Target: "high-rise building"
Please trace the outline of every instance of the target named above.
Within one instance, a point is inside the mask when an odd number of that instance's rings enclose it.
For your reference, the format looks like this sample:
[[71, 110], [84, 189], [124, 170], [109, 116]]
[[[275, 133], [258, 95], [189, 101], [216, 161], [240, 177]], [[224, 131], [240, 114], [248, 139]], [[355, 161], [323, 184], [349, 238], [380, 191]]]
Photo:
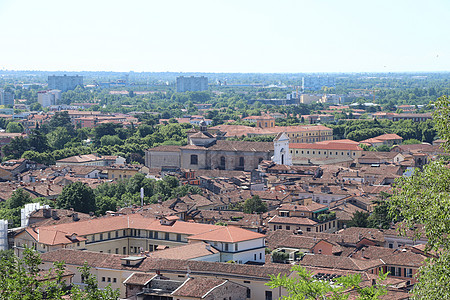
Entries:
[[48, 91], [39, 91], [38, 94], [38, 102], [43, 106], [41, 107], [46, 107], [57, 104], [61, 96], [61, 91], [59, 90], [50, 90]]
[[311, 76], [307, 77], [303, 77], [302, 80], [302, 89], [305, 90], [318, 91], [322, 89], [322, 87], [335, 87], [335, 79], [334, 77], [324, 76]]
[[3, 89], [0, 89], [0, 105], [14, 105], [14, 94]]
[[63, 92], [74, 89], [78, 86], [83, 86], [83, 76], [76, 75], [74, 76], [66, 76], [68, 75], [58, 76], [54, 75], [52, 76], [48, 76], [48, 88], [51, 90], [59, 90]]
[[177, 77], [177, 92], [182, 93], [180, 92], [195, 91], [203, 91], [208, 90], [208, 78], [203, 76], [199, 77], [193, 77], [195, 76], [188, 77], [180, 76], [182, 77]]

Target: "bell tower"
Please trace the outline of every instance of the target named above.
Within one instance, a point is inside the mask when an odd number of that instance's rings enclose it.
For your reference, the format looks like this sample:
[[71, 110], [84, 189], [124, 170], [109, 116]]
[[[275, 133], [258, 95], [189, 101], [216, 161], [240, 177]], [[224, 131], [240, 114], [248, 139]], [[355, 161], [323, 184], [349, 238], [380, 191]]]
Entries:
[[274, 142], [274, 156], [272, 157], [272, 161], [277, 164], [286, 165], [292, 165], [292, 159], [291, 154], [289, 148], [289, 140], [288, 136], [284, 133], [280, 132], [281, 133], [278, 133], [273, 142]]

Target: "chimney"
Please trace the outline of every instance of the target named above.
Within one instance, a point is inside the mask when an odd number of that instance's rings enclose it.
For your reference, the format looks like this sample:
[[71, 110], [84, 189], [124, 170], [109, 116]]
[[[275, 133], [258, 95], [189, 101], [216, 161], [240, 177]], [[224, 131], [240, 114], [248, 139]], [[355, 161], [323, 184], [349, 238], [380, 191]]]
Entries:
[[54, 220], [58, 220], [59, 219], [57, 210], [52, 210], [52, 217]]
[[72, 215], [72, 220], [74, 221], [78, 221], [79, 220], [78, 213], [75, 213], [75, 211]]
[[43, 210], [43, 214], [44, 218], [50, 218], [52, 214], [51, 209], [45, 208]]

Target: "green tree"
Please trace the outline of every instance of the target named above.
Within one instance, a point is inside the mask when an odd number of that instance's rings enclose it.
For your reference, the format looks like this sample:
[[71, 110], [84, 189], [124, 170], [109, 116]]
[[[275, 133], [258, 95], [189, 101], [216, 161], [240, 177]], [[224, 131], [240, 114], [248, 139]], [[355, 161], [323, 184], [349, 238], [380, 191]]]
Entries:
[[419, 144], [423, 143], [422, 142], [416, 139], [410, 139], [403, 141], [402, 144], [405, 145]]
[[375, 150], [379, 152], [389, 152], [391, 148], [389, 145], [381, 145], [376, 147], [375, 146]]
[[95, 195], [92, 189], [87, 185], [81, 182], [76, 182], [64, 187], [61, 193], [58, 197], [55, 203], [58, 208], [68, 209], [73, 208], [75, 211], [80, 212], [87, 213], [96, 211]]
[[64, 268], [62, 263], [55, 263], [52, 269], [48, 272], [43, 272], [39, 269], [41, 262], [40, 256], [36, 251], [26, 248], [23, 253], [23, 258], [18, 258], [15, 256], [2, 256], [0, 263], [0, 283], [1, 299], [34, 299], [61, 299], [65, 292], [65, 286], [62, 279]]
[[50, 131], [54, 130], [59, 127], [63, 127], [67, 129], [67, 132], [71, 135], [75, 134], [74, 133], [74, 127], [72, 123], [69, 115], [67, 111], [62, 111], [64, 112], [56, 112], [55, 114], [50, 121], [48, 125]]
[[13, 192], [11, 196], [7, 201], [8, 208], [12, 209], [17, 208], [23, 207], [25, 204], [33, 202], [32, 201], [32, 199], [29, 193], [25, 192], [23, 189], [19, 188]]
[[4, 146], [3, 149], [4, 154], [9, 158], [20, 158], [25, 151], [29, 150], [29, 147], [28, 140], [21, 136], [18, 137], [14, 138], [13, 138], [10, 143]]
[[[13, 255], [1, 255], [0, 260], [0, 299], [21, 300], [66, 299], [62, 297], [67, 294], [67, 287], [63, 279], [63, 275], [65, 270], [63, 262], [55, 262], [50, 270], [40, 270], [42, 261], [38, 252], [26, 247], [23, 253], [23, 258], [19, 258]], [[118, 298], [120, 294], [118, 290], [113, 290], [109, 284], [105, 289], [98, 289], [97, 278], [91, 274], [90, 269], [86, 263], [79, 268], [85, 285], [84, 290], [82, 290], [76, 285], [69, 290], [70, 294], [70, 299], [77, 300], [87, 299], [90, 300], [114, 300]]]
[[100, 140], [103, 136], [108, 135], [113, 136], [117, 134], [117, 132], [116, 130], [122, 126], [121, 124], [111, 123], [103, 123], [94, 128], [94, 137], [96, 141], [100, 141]]
[[296, 300], [315, 299], [328, 299], [341, 300], [348, 299], [348, 292], [354, 290], [359, 296], [355, 299], [375, 300], [387, 294], [387, 288], [381, 282], [386, 279], [387, 274], [381, 274], [378, 280], [379, 284], [361, 287], [361, 275], [358, 274], [339, 277], [332, 282], [324, 280], [317, 280], [312, 273], [308, 271], [300, 265], [296, 265], [291, 268], [291, 272], [296, 272], [296, 276], [289, 277], [286, 275], [270, 275], [271, 280], [265, 284], [273, 289], [281, 287], [287, 290], [288, 296], [283, 296], [283, 299]]
[[[428, 258], [425, 265], [419, 269], [419, 279], [412, 292], [419, 299], [450, 299], [450, 293], [450, 252], [450, 243], [449, 239], [450, 229], [450, 170], [444, 161], [436, 161], [424, 166], [422, 170], [416, 169], [412, 176], [399, 178], [394, 185], [393, 194], [389, 202], [389, 209], [391, 216], [402, 218], [403, 222], [401, 228], [418, 228], [416, 224], [422, 224], [420, 230], [416, 230], [416, 238], [425, 235], [428, 240], [426, 249], [435, 251], [440, 254], [438, 258]], [[433, 116], [436, 128], [441, 138], [445, 140], [444, 147], [446, 151], [450, 151], [450, 127], [450, 102], [447, 96], [443, 96], [435, 102], [436, 110]]]
[[72, 138], [66, 127], [57, 127], [56, 129], [51, 132], [47, 135], [48, 141], [48, 143], [51, 148], [56, 150], [64, 148], [64, 147]]
[[252, 213], [262, 213], [267, 212], [267, 204], [263, 202], [259, 196], [255, 195], [245, 201], [243, 205], [243, 212], [251, 214]]
[[71, 293], [71, 299], [78, 300], [112, 300], [118, 299], [120, 294], [119, 290], [113, 290], [110, 285], [103, 289], [99, 289], [96, 276], [90, 272], [90, 268], [86, 261], [83, 266], [78, 268], [81, 273], [81, 277], [84, 279], [83, 282], [85, 284], [84, 291], [77, 287], [72, 288]]
[[33, 111], [42, 111], [42, 109], [43, 109], [41, 104], [38, 102], [36, 102], [30, 105], [30, 110]]
[[101, 146], [116, 145], [122, 145], [123, 143], [123, 141], [116, 135], [105, 135], [101, 137], [100, 142]]
[[9, 122], [6, 128], [6, 132], [11, 133], [20, 133], [24, 131], [22, 124], [15, 122]]
[[348, 226], [353, 227], [368, 227], [368, 221], [369, 213], [361, 212], [362, 211], [357, 211], [353, 214], [352, 218], [348, 224]]
[[31, 150], [39, 152], [43, 152], [47, 150], [48, 148], [48, 144], [46, 136], [38, 129], [36, 129], [32, 131], [32, 132], [28, 137], [28, 143]]

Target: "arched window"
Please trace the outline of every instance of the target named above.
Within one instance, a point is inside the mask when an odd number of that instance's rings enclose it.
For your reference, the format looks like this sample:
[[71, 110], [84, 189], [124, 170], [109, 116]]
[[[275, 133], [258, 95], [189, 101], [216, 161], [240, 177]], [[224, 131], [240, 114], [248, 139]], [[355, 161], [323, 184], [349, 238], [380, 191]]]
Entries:
[[190, 161], [191, 165], [198, 165], [198, 155], [192, 154], [190, 158], [191, 162]]

